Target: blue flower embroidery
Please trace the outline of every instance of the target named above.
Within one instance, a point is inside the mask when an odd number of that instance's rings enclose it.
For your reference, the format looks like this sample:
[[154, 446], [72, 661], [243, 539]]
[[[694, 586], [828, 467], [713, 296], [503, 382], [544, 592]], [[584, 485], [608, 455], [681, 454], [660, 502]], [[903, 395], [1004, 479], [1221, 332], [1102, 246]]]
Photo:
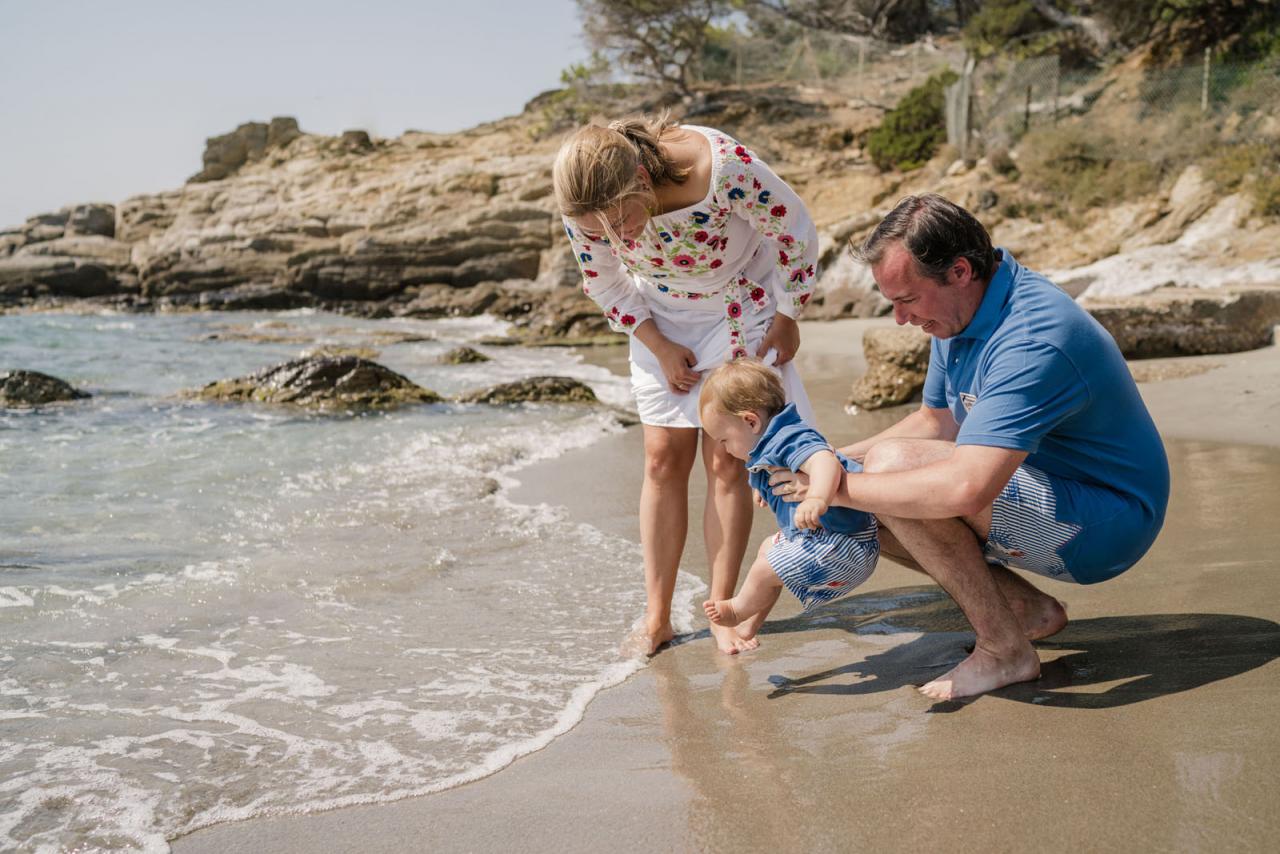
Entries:
[[758, 194], [758, 200], [760, 204], [768, 204], [771, 194], [769, 190], [764, 190]]
[[745, 197], [745, 191], [740, 187], [734, 187], [729, 191], [728, 196], [730, 200], [739, 200]]
[[710, 214], [700, 211], [695, 211], [692, 215], [693, 220], [700, 225], [707, 223], [710, 219]]
[[584, 252], [579, 254], [580, 261], [584, 263], [592, 261], [592, 256], [588, 253]]
[[670, 288], [668, 286], [659, 284], [657, 288], [661, 293], [665, 293], [669, 292]]
[[565, 224], [564, 229], [571, 242], [574, 238], [574, 234], [572, 230]]
[[663, 241], [668, 243], [672, 242], [672, 236], [665, 231], [659, 231], [658, 234], [663, 240]]

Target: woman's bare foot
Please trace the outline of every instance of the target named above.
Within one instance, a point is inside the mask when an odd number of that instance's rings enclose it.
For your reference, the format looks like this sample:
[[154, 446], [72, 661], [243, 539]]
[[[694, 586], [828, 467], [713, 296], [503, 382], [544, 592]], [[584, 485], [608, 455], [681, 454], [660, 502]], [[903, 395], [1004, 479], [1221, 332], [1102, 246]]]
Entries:
[[641, 655], [654, 656], [662, 646], [672, 640], [674, 636], [674, 631], [669, 621], [653, 623], [646, 621], [644, 625], [636, 627], [623, 642], [621, 652], [624, 656]]
[[758, 646], [758, 641], [753, 640], [745, 640], [739, 637], [733, 627], [711, 623], [710, 632], [716, 641], [718, 650], [726, 655], [733, 655], [754, 649]]
[[1019, 682], [1034, 680], [1040, 676], [1040, 663], [1035, 651], [1028, 643], [1023, 647], [1000, 654], [987, 650], [979, 644], [972, 654], [946, 674], [920, 687], [920, 692], [934, 699], [947, 700], [976, 695]]
[[741, 620], [738, 616], [730, 600], [709, 600], [703, 602], [704, 610], [709, 621], [718, 626], [736, 626]]

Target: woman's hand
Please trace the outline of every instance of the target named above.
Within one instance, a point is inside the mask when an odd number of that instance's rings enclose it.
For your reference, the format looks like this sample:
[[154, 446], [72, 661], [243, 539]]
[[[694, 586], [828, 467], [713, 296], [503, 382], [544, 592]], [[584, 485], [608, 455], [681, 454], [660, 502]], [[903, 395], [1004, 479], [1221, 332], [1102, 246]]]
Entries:
[[688, 348], [666, 339], [654, 352], [658, 360], [672, 392], [678, 394], [687, 394], [700, 378], [700, 374], [692, 370], [697, 361], [694, 353]]
[[779, 367], [793, 359], [800, 346], [800, 337], [798, 323], [792, 318], [776, 312], [770, 327], [757, 351], [757, 356], [763, 358], [771, 348], [777, 351], [777, 359], [775, 365]]
[[782, 467], [771, 467], [769, 483], [773, 495], [782, 497], [786, 502], [793, 503], [804, 501], [807, 492], [809, 477], [802, 472], [794, 472]]

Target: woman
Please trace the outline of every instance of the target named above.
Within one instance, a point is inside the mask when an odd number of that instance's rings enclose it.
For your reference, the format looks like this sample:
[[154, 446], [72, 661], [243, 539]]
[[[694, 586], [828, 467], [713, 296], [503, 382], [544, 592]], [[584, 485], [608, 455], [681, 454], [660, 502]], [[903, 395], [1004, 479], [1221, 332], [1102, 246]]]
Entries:
[[[644, 431], [645, 467], [639, 514], [648, 600], [642, 645], [650, 655], [672, 638], [671, 602], [688, 526], [688, 482], [700, 441], [697, 403], [701, 374], [730, 359], [755, 353], [778, 366], [789, 399], [811, 420], [807, 398], [791, 360], [800, 344], [795, 318], [812, 293], [818, 249], [816, 229], [797, 195], [751, 152], [717, 129], [671, 124], [665, 116], [581, 128], [561, 148], [552, 171], [556, 198], [584, 278], [584, 291], [598, 303], [614, 328], [629, 334], [632, 385]], [[733, 593], [750, 530], [752, 509], [745, 467], [705, 437], [701, 444], [709, 488], [703, 521], [711, 575], [711, 597], [728, 599]], [[720, 651], [730, 654], [756, 646], [757, 620], [734, 628], [711, 626]]]

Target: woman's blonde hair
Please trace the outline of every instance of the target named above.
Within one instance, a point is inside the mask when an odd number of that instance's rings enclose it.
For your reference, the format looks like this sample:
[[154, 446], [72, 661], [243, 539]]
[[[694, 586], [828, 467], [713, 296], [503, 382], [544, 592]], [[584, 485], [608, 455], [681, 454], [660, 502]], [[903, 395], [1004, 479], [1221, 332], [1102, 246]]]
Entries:
[[553, 167], [553, 187], [561, 213], [574, 218], [616, 206], [633, 197], [651, 195], [651, 191], [640, 180], [637, 167], [643, 166], [654, 185], [666, 183], [684, 183], [691, 169], [677, 165], [658, 143], [665, 130], [675, 126], [667, 111], [655, 117], [634, 116], [612, 122], [606, 127], [592, 124], [579, 129], [560, 148]]
[[739, 358], [715, 369], [704, 379], [699, 398], [699, 412], [711, 407], [731, 415], [747, 412], [764, 411], [770, 418], [786, 407], [785, 391], [777, 374], [757, 358]]

